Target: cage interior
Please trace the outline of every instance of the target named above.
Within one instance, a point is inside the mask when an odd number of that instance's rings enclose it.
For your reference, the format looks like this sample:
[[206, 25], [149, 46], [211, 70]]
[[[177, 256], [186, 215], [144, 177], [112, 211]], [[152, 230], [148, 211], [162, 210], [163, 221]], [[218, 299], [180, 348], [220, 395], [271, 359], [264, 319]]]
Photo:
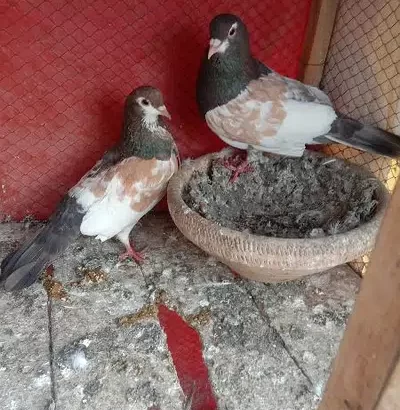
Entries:
[[297, 76], [311, 1], [305, 0], [273, 0], [262, 2], [251, 0], [247, 2], [210, 0], [203, 2], [180, 0], [157, 1], [95, 0], [21, 0], [4, 6], [0, 39], [2, 64], [0, 70], [0, 216], [20, 219], [28, 215], [38, 218], [47, 218], [59, 200], [67, 191], [119, 137], [124, 97], [136, 86], [150, 83], [162, 89], [173, 118], [171, 125], [183, 157], [194, 157], [223, 147], [220, 140], [211, 133], [200, 118], [195, 102], [195, 81], [200, 61], [207, 45], [209, 22], [215, 14], [228, 11], [242, 16], [249, 26], [253, 51], [262, 60], [283, 74], [293, 77]]
[[[323, 89], [331, 98], [337, 110], [365, 123], [374, 125], [400, 135], [400, 3], [396, 0], [365, 0], [358, 2], [350, 0], [342, 0], [339, 5], [321, 84]], [[348, 160], [371, 170], [385, 185], [392, 192], [399, 176], [399, 161], [363, 152], [341, 145], [330, 145], [325, 148], [325, 152]], [[365, 274], [369, 259], [368, 255], [350, 264], [358, 272]]]
[[[359, 288], [360, 278], [347, 266], [301, 281], [265, 286], [248, 280], [244, 282], [179, 236], [171, 220], [153, 214], [138, 230], [135, 238], [149, 246], [153, 259], [142, 269], [135, 265], [116, 268], [116, 243], [101, 243], [82, 238], [55, 262], [55, 276], [46, 276], [43, 282], [68, 289], [70, 299], [58, 301], [39, 285], [18, 296], [1, 293], [3, 337], [0, 352], [4, 363], [0, 391], [13, 399], [4, 402], [8, 410], [18, 403], [66, 402], [70, 408], [80, 408], [103, 390], [110, 388], [112, 400], [117, 400], [126, 380], [139, 386], [129, 397], [127, 389], [120, 402], [136, 403], [145, 393], [171, 404], [168, 408], [217, 409], [217, 400], [228, 408], [276, 409], [291, 405], [311, 409], [317, 406]], [[151, 84], [161, 88], [172, 116], [171, 126], [183, 158], [194, 157], [223, 148], [223, 144], [205, 125], [194, 102], [197, 71], [208, 41], [208, 22], [219, 12], [231, 12], [242, 16], [249, 28], [254, 55], [280, 73], [294, 78], [303, 73], [302, 55], [310, 40], [310, 17], [330, 0], [207, 1], [167, 0], [8, 0], [0, 9], [0, 220], [49, 217], [59, 200], [120, 136], [124, 97], [138, 85]], [[321, 84], [339, 111], [354, 118], [400, 134], [400, 5], [398, 0], [345, 0], [329, 2], [330, 21], [338, 3], [336, 18], [327, 56], [321, 51], [316, 65], [324, 66]], [[400, 172], [398, 162], [339, 145], [331, 145], [323, 150], [369, 168], [392, 192]], [[61, 360], [77, 347], [87, 353], [92, 373], [66, 373], [68, 363]], [[22, 237], [17, 224], [2, 224], [1, 251], [4, 257]], [[100, 262], [109, 269], [97, 283], [90, 268], [77, 283], [77, 272], [85, 264]], [[368, 254], [351, 265], [357, 272], [364, 273], [369, 260]], [[143, 396], [147, 409], [159, 409]], [[327, 25], [321, 24], [315, 32], [321, 34]], [[370, 390], [351, 388], [351, 394]], [[132, 373], [142, 361], [141, 373]], [[181, 407], [180, 383], [185, 401]], [[88, 377], [85, 388], [77, 384]], [[166, 335], [156, 327], [157, 319]]]

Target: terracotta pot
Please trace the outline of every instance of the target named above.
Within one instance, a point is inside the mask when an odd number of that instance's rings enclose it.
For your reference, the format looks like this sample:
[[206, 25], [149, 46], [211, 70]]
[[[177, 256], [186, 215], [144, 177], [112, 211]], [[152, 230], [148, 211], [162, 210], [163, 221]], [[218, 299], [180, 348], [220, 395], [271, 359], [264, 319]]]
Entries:
[[[263, 282], [279, 282], [293, 280], [331, 268], [354, 260], [372, 250], [389, 197], [389, 193], [383, 184], [379, 182], [378, 196], [379, 204], [375, 215], [370, 221], [348, 232], [319, 238], [278, 238], [249, 234], [223, 227], [203, 217], [188, 207], [182, 198], [182, 192], [194, 171], [206, 171], [211, 160], [221, 156], [221, 153], [206, 155], [193, 161], [187, 162], [170, 181], [167, 195], [169, 211], [178, 229], [192, 242], [207, 253], [213, 256], [239, 274], [250, 279]], [[352, 165], [367, 178], [375, 178], [371, 173], [359, 167]]]

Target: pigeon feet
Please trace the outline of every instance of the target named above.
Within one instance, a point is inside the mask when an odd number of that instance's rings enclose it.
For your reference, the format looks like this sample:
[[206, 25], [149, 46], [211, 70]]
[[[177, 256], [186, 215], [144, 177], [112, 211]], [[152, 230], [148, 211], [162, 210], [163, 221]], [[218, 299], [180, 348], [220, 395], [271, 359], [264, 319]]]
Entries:
[[137, 251], [131, 246], [129, 246], [128, 248], [127, 246], [126, 252], [122, 253], [119, 257], [119, 260], [122, 261], [126, 260], [126, 259], [130, 258], [134, 260], [138, 263], [142, 263], [144, 260], [144, 255], [141, 253]]
[[254, 168], [248, 163], [247, 156], [247, 151], [243, 159], [243, 155], [238, 154], [228, 158], [222, 159], [222, 165], [233, 172], [229, 181], [230, 183], [234, 183], [238, 178], [240, 174], [244, 173], [253, 172]]

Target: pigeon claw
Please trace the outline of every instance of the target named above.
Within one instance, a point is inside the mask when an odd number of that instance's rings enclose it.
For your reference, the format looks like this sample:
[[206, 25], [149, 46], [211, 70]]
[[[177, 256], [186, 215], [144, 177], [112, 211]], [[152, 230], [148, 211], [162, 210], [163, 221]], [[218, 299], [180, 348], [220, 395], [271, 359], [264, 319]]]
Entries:
[[240, 174], [245, 173], [253, 172], [254, 170], [254, 168], [249, 164], [245, 161], [238, 167], [234, 171], [229, 181], [231, 183], [233, 183], [239, 178]]
[[131, 246], [125, 250], [127, 251], [123, 253], [119, 256], [119, 260], [122, 261], [123, 261], [129, 258], [134, 260], [135, 261], [140, 264], [141, 263], [143, 262], [145, 258], [143, 254], [142, 253], [137, 251]]
[[223, 166], [233, 172], [229, 180], [230, 183], [233, 183], [239, 178], [240, 174], [245, 173], [253, 172], [254, 168], [248, 163], [247, 156], [244, 158], [240, 155], [235, 155], [229, 158], [226, 158], [221, 161]]

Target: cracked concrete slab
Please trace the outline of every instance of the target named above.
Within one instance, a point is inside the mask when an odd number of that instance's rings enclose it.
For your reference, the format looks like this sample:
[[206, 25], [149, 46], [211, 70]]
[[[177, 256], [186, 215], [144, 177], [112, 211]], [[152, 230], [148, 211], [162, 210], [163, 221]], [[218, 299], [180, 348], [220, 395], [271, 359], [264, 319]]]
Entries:
[[[41, 409], [47, 408], [52, 400], [51, 390], [48, 320], [47, 297], [41, 286], [34, 287], [14, 294], [6, 293], [0, 289], [0, 389], [1, 407], [6, 410]], [[12, 250], [15, 242], [19, 241], [28, 234], [21, 224], [2, 224], [0, 228], [0, 261]]]
[[[146, 229], [137, 235], [149, 235], [153, 238], [148, 247], [158, 257], [144, 269], [147, 279], [156, 288], [165, 291], [174, 307], [184, 316], [195, 315], [205, 310], [210, 312], [209, 322], [199, 330], [204, 343], [204, 354], [209, 367], [211, 377], [221, 408], [236, 409], [310, 409], [315, 408], [327, 378], [332, 359], [335, 355], [345, 327], [345, 323], [353, 305], [360, 279], [349, 267], [343, 266], [305, 280], [281, 284], [268, 285], [235, 278], [228, 269], [182, 238], [170, 221], [161, 221], [155, 218], [147, 221]], [[163, 235], [156, 235], [161, 230]], [[303, 298], [303, 305], [298, 301]]]
[[[122, 245], [112, 241], [102, 244], [92, 239], [80, 238], [54, 264], [54, 279], [61, 282], [66, 296], [63, 300], [52, 300], [50, 325], [54, 383], [57, 409], [143, 409], [158, 408], [162, 410], [181, 409], [184, 399], [163, 333], [152, 309], [142, 309], [158, 300], [173, 308], [198, 330], [203, 342], [203, 352], [220, 410], [255, 410], [308, 410], [316, 408], [324, 384], [327, 378], [331, 361], [335, 354], [359, 284], [359, 278], [346, 266], [296, 282], [273, 285], [266, 285], [235, 278], [227, 268], [204, 253], [182, 237], [168, 217], [161, 214], [148, 216], [134, 231], [133, 236], [139, 249], [146, 246], [146, 261], [140, 268], [133, 262], [118, 264], [117, 257]], [[41, 295], [42, 305], [38, 304], [33, 327], [26, 330], [30, 339], [47, 338], [47, 307], [42, 284], [37, 284], [20, 294], [27, 300], [34, 295]], [[25, 390], [17, 385], [7, 397], [11, 400], [26, 395]], [[49, 382], [45, 401], [33, 403], [30, 409], [42, 409], [51, 398]], [[27, 327], [24, 309], [14, 311], [12, 316]], [[49, 344], [47, 339], [43, 353], [47, 361], [45, 368], [50, 378]], [[9, 309], [16, 309], [14, 297], [0, 293], [0, 303], [11, 299]], [[33, 359], [32, 369], [42, 369], [40, 351]], [[19, 226], [2, 225], [1, 232], [19, 230]], [[32, 372], [27, 375], [26, 383], [35, 383], [36, 374]], [[0, 382], [0, 397], [9, 388]], [[13, 406], [8, 401], [5, 410], [24, 408]], [[10, 342], [6, 347], [9, 356], [13, 347]], [[144, 311], [133, 320], [129, 315]], [[10, 247], [10, 240], [6, 238], [4, 246]], [[28, 351], [27, 337], [23, 343]]]
[[312, 384], [314, 392], [321, 396], [329, 374], [331, 363], [335, 356], [348, 318], [353, 308], [355, 297], [360, 284], [360, 278], [349, 266], [341, 266], [319, 275], [315, 275], [301, 281], [272, 285], [252, 284], [250, 291], [254, 297], [261, 314], [267, 316], [271, 326], [276, 329], [282, 338], [287, 349], [293, 354], [293, 358], [303, 370]]
[[67, 344], [63, 343], [61, 331], [55, 338], [55, 373], [57, 405], [57, 409], [136, 409], [140, 410], [155, 407], [169, 410], [180, 408], [183, 397], [176, 379], [174, 368], [170, 360], [163, 333], [155, 319], [144, 323], [140, 323], [130, 328], [120, 328], [110, 325], [92, 333], [88, 332], [84, 336]]
[[[94, 409], [129, 409], [146, 410], [153, 406], [161, 406], [166, 410], [179, 408], [183, 397], [169, 355], [164, 336], [156, 317], [150, 317], [129, 327], [120, 326], [119, 319], [138, 311], [149, 302], [150, 294], [141, 270], [134, 262], [118, 263], [118, 255], [123, 249], [122, 245], [115, 240], [104, 243], [88, 238], [80, 238], [54, 265], [54, 276], [64, 283], [67, 300], [53, 302], [51, 320], [53, 336], [55, 387], [56, 386], [57, 410]], [[146, 264], [153, 263], [148, 258]], [[91, 276], [90, 271], [98, 274]], [[96, 283], [96, 277], [102, 279]]]

